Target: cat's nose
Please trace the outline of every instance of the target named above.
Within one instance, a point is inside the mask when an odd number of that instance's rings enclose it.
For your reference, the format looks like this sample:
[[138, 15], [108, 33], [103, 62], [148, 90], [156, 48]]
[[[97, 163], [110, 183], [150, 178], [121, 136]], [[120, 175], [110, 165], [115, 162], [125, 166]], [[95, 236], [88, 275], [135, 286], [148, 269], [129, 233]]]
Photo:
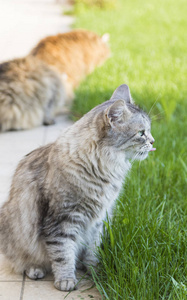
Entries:
[[153, 146], [153, 144], [155, 141], [153, 137], [152, 140], [150, 142]]

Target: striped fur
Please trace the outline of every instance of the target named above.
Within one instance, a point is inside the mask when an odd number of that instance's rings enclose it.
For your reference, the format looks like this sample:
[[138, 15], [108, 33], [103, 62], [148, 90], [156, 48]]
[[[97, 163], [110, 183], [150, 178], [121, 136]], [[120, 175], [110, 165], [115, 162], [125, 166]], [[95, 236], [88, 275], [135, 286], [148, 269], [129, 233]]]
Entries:
[[25, 58], [16, 59], [0, 64], [0, 131], [28, 129], [44, 124], [48, 125], [54, 123], [53, 119], [55, 115], [55, 111], [57, 107], [62, 107], [68, 95], [62, 84], [60, 76], [49, 66], [48, 66], [37, 58], [27, 57]]
[[[0, 244], [1, 249], [9, 259], [16, 271], [25, 272], [32, 279], [44, 277], [46, 272], [51, 266], [55, 280], [55, 287], [60, 290], [72, 290], [76, 282], [75, 272], [76, 266], [81, 260], [87, 267], [98, 264], [94, 252], [95, 246], [99, 244], [102, 231], [102, 222], [106, 216], [106, 212], [111, 215], [113, 206], [122, 186], [124, 178], [131, 167], [130, 159], [144, 159], [152, 147], [153, 139], [150, 133], [150, 121], [147, 115], [132, 103], [128, 87], [124, 84], [121, 89], [127, 92], [118, 95], [116, 100], [116, 92], [111, 99], [96, 107], [62, 133], [60, 137], [53, 143], [37, 149], [30, 153], [19, 163], [12, 182], [9, 198], [0, 211]], [[140, 141], [139, 130], [145, 130], [146, 136]]]

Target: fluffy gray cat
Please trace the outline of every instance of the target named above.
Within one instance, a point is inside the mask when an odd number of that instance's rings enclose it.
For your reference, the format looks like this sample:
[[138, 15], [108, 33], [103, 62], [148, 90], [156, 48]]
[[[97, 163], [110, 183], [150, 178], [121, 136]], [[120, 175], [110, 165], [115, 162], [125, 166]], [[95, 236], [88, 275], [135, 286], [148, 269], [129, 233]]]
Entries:
[[57, 109], [62, 107], [69, 96], [62, 82], [60, 75], [49, 66], [35, 57], [26, 57], [17, 59], [0, 64], [0, 131], [28, 129], [44, 124], [47, 125], [53, 124], [55, 115]]
[[113, 94], [111, 99], [94, 108], [78, 121], [64, 131], [55, 142], [39, 148], [30, 153], [19, 163], [12, 182], [9, 198], [0, 211], [0, 248], [11, 262], [15, 271], [24, 272], [32, 279], [43, 278], [50, 266], [54, 275], [54, 286], [60, 290], [73, 290], [76, 283], [75, 270], [78, 262], [82, 262], [86, 267], [97, 265], [97, 260], [94, 254], [94, 249], [100, 242], [100, 236], [102, 232], [102, 222], [106, 217], [106, 213], [111, 215], [112, 209], [121, 189], [124, 179], [131, 166], [130, 160], [136, 159], [141, 160], [147, 158], [149, 151], [156, 150], [152, 147], [154, 140], [150, 132], [150, 120], [147, 114], [135, 106], [131, 98], [128, 86], [124, 84], [118, 87]]

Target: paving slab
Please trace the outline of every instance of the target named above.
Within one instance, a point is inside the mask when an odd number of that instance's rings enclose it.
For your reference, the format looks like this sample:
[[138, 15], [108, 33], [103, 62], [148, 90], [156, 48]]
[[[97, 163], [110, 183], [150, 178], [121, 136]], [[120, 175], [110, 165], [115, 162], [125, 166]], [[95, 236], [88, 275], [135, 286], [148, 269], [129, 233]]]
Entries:
[[36, 281], [38, 282], [25, 282], [24, 289], [23, 300], [44, 300], [42, 299], [49, 300], [61, 300], [65, 299], [70, 300], [101, 300], [101, 296], [99, 296], [97, 292], [94, 288], [89, 290], [89, 292], [85, 290], [87, 288], [80, 290], [76, 290], [69, 293], [60, 291], [54, 288], [53, 283], [51, 282], [42, 281], [42, 282]]
[[[0, 282], [0, 300], [20, 300], [20, 298], [22, 287], [22, 282], [12, 282], [8, 281], [10, 282]], [[36, 300], [36, 298], [34, 299]]]
[[68, 16], [62, 16], [63, 6], [61, 5], [67, 1], [43, 0], [0, 0], [0, 35], [1, 39], [0, 56], [0, 62], [11, 59], [24, 56], [35, 46], [38, 41], [48, 35], [52, 35], [56, 34], [60, 32], [64, 32], [68, 31], [73, 19]]

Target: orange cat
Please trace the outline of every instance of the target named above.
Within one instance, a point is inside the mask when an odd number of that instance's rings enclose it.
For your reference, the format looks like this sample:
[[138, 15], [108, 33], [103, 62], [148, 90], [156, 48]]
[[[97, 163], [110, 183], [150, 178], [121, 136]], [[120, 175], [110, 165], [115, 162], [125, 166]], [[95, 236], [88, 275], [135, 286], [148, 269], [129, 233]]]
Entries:
[[92, 72], [96, 66], [100, 66], [110, 55], [110, 51], [107, 44], [108, 38], [108, 34], [105, 34], [101, 37], [94, 33], [86, 30], [78, 29], [66, 33], [60, 34], [54, 36], [50, 36], [41, 40], [35, 48], [31, 51], [30, 55], [36, 56], [40, 59], [53, 66], [62, 74], [67, 74], [67, 80], [72, 89], [74, 89], [86, 75]]

